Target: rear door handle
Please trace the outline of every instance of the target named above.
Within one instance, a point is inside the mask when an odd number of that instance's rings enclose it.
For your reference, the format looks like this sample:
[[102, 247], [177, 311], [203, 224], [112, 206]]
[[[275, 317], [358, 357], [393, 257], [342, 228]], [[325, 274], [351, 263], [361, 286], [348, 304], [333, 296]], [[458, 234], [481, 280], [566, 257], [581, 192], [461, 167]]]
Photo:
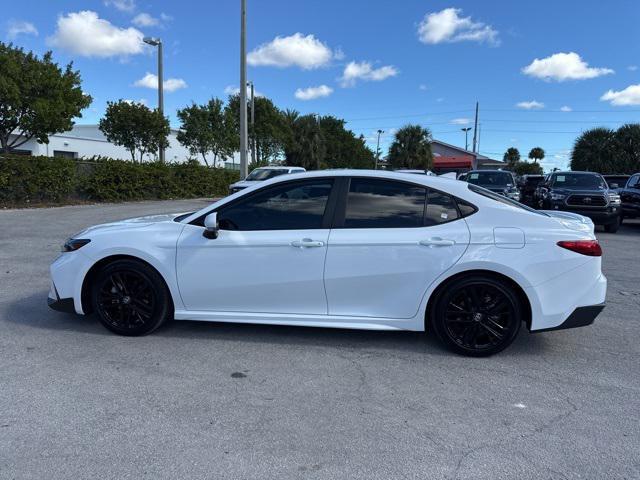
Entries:
[[443, 239], [438, 237], [431, 238], [419, 241], [419, 244], [423, 246], [435, 247], [446, 246], [451, 246], [455, 245], [455, 241], [448, 239]]
[[320, 241], [315, 241], [311, 239], [307, 238], [304, 238], [304, 239], [291, 242], [291, 246], [299, 248], [307, 248], [320, 247], [324, 246], [324, 242]]

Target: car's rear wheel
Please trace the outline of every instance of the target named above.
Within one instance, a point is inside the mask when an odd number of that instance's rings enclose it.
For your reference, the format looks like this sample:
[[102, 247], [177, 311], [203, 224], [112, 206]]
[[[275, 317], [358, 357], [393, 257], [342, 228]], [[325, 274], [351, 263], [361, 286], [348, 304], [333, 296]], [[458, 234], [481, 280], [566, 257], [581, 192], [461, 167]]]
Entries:
[[120, 335], [133, 336], [145, 335], [154, 331], [168, 319], [171, 313], [171, 306], [170, 295], [162, 277], [152, 268], [144, 263], [133, 260], [122, 259], [112, 262], [100, 270], [96, 276], [92, 291], [92, 300], [94, 309], [101, 323], [109, 330]]
[[521, 302], [513, 288], [508, 283], [497, 278], [474, 275], [460, 278], [447, 285], [439, 294], [435, 306], [432, 310], [431, 324], [439, 337], [447, 347], [457, 353], [469, 356], [487, 356], [500, 352], [512, 343], [519, 332], [523, 318]]

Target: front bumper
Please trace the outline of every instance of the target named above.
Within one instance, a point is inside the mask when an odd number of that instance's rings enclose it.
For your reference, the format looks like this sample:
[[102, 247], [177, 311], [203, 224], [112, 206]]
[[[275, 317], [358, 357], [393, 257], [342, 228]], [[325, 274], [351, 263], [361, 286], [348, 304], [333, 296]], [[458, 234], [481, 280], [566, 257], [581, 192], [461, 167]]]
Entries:
[[621, 212], [620, 206], [612, 206], [592, 209], [567, 206], [564, 202], [553, 202], [550, 209], [553, 210], [565, 211], [582, 215], [591, 219], [596, 225], [605, 225], [615, 223], [620, 216]]
[[563, 323], [554, 327], [547, 328], [531, 331], [535, 333], [574, 328], [591, 325], [599, 314], [605, 307], [605, 303], [603, 303], [594, 305], [578, 307], [571, 313]]
[[60, 298], [57, 291], [55, 285], [51, 282], [51, 286], [47, 301], [48, 306], [54, 310], [64, 312], [71, 313], [75, 313], [74, 298]]

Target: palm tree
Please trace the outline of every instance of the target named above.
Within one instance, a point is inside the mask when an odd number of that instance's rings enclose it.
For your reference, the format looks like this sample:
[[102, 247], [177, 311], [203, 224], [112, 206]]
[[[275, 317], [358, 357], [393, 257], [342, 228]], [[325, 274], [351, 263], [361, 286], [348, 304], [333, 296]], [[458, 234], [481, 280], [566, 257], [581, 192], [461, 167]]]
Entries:
[[534, 163], [536, 163], [541, 160], [545, 158], [545, 151], [540, 147], [535, 147], [530, 150], [528, 157], [534, 161]]
[[614, 130], [603, 127], [599, 127], [583, 132], [575, 141], [571, 156], [571, 170], [593, 171], [601, 173], [620, 173], [615, 171], [615, 155], [616, 134]]
[[393, 168], [422, 169], [426, 170], [432, 168], [433, 158], [431, 147], [431, 134], [429, 130], [418, 125], [407, 125], [398, 130], [394, 136], [394, 140], [389, 148], [388, 161]]
[[503, 160], [508, 163], [509, 166], [512, 167], [517, 163], [519, 162], [521, 157], [518, 149], [514, 147], [509, 147], [503, 156]]

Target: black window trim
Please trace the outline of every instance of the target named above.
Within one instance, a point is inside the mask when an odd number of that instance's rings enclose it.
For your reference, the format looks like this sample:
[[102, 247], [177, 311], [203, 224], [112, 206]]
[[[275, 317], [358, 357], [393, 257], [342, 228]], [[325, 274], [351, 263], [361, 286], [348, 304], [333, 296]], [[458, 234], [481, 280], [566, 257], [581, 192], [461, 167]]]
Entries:
[[[320, 176], [318, 177], [282, 181], [266, 187], [257, 189], [249, 194], [243, 195], [229, 202], [207, 211], [189, 223], [191, 225], [198, 226], [204, 228], [204, 220], [206, 216], [214, 212], [219, 212], [226, 208], [234, 206], [241, 202], [246, 201], [257, 195], [262, 195], [270, 190], [291, 184], [306, 184], [327, 181], [332, 183], [331, 189], [324, 212], [320, 228], [312, 230], [330, 229], [336, 206], [338, 190], [336, 187], [338, 178], [329, 176]], [[277, 231], [298, 230], [300, 229], [273, 229], [271, 230], [241, 230], [246, 232], [253, 231]]]
[[[343, 181], [337, 185], [340, 192], [339, 198], [336, 206], [331, 229], [351, 229], [356, 230], [371, 229], [390, 229], [413, 228], [429, 228], [439, 226], [465, 218], [474, 214], [478, 211], [478, 207], [467, 200], [461, 199], [452, 194], [423, 184], [411, 182], [404, 179], [392, 179], [384, 177], [360, 176], [337, 177]], [[346, 207], [350, 184], [352, 179], [363, 179], [384, 181], [407, 184], [411, 186], [425, 189], [426, 191], [422, 225], [411, 227], [345, 227]], [[454, 206], [458, 215], [455, 219], [448, 220], [440, 223], [427, 225], [426, 220], [429, 192], [430, 191], [436, 192], [448, 196], [453, 199]], [[463, 216], [458, 205], [459, 200], [473, 208], [473, 212]]]

